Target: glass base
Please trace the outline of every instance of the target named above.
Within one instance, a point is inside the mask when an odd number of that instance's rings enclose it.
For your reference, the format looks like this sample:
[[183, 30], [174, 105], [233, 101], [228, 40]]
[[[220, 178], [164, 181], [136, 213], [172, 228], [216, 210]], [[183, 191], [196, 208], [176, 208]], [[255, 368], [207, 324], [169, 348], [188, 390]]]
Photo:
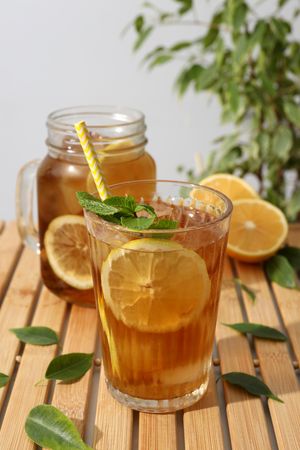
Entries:
[[106, 380], [106, 384], [109, 391], [114, 398], [122, 404], [132, 409], [144, 412], [155, 413], [165, 413], [172, 412], [186, 408], [192, 405], [198, 401], [205, 393], [207, 389], [208, 383], [208, 378], [205, 383], [201, 384], [200, 387], [189, 393], [183, 396], [169, 399], [154, 400], [148, 399], [144, 399], [131, 396], [120, 391], [112, 386], [108, 380]]

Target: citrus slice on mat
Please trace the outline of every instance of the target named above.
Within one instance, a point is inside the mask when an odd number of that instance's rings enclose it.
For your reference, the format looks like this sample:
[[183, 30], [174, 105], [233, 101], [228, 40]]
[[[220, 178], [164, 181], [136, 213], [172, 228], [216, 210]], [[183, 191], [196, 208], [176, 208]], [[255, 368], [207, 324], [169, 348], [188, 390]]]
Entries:
[[56, 276], [66, 283], [75, 288], [82, 290], [89, 289], [93, 287], [90, 265], [87, 233], [83, 217], [75, 215], [63, 215], [52, 220], [45, 234], [44, 242], [49, 263]]
[[120, 248], [112, 250], [102, 265], [101, 275], [103, 294], [105, 301], [112, 311], [116, 318], [120, 320], [128, 326], [144, 331], [155, 332], [165, 332], [174, 331], [190, 322], [193, 318], [198, 316], [205, 306], [210, 294], [210, 281], [205, 262], [196, 252], [185, 248], [178, 243], [169, 240], [145, 238], [130, 241]]
[[273, 255], [282, 245], [287, 237], [288, 229], [287, 221], [282, 211], [270, 203], [259, 199], [242, 199], [233, 201], [233, 210], [228, 240], [227, 253], [231, 256], [239, 260], [247, 262], [258, 262], [266, 259]]
[[230, 200], [234, 200], [248, 198], [258, 198], [258, 194], [256, 192], [247, 182], [240, 178], [231, 174], [219, 173], [207, 177], [200, 181], [200, 185], [203, 185], [217, 190], [226, 195]]

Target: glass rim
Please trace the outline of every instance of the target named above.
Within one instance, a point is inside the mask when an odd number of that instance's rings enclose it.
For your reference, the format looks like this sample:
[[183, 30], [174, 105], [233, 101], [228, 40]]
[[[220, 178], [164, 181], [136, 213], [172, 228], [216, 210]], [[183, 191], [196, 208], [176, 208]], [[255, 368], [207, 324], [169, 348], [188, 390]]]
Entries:
[[[82, 116], [82, 119], [89, 115], [100, 116], [98, 117], [108, 115], [128, 117], [128, 120], [112, 124], [104, 124], [100, 121], [98, 125], [86, 123], [89, 129], [95, 129], [99, 128], [104, 129], [109, 129], [117, 127], [115, 126], [120, 126], [124, 127], [133, 125], [144, 121], [145, 115], [140, 110], [120, 105], [101, 105], [98, 104], [94, 105], [81, 105], [68, 107], [54, 110], [47, 117], [46, 123], [47, 127], [62, 129], [73, 129], [74, 121], [71, 121], [72, 116]], [[69, 121], [60, 121], [64, 118], [69, 118]]]
[[[209, 222], [202, 223], [198, 225], [185, 228], [171, 229], [157, 229], [135, 230], [128, 229], [118, 224], [107, 221], [101, 217], [84, 209], [85, 219], [94, 222], [103, 222], [107, 228], [133, 236], [143, 236], [167, 234], [178, 234], [207, 228], [217, 224], [223, 221], [231, 215], [233, 208], [232, 201], [224, 194], [219, 191], [209, 187], [198, 184], [183, 181], [160, 179], [145, 179], [143, 180], [136, 180], [117, 183], [109, 186], [110, 189], [121, 186], [143, 183], [170, 183], [179, 185], [183, 187], [188, 187], [213, 193], [219, 198], [224, 201], [225, 207], [225, 211], [220, 216]], [[93, 216], [97, 217], [94, 220]], [[89, 213], [87, 218], [87, 213]]]

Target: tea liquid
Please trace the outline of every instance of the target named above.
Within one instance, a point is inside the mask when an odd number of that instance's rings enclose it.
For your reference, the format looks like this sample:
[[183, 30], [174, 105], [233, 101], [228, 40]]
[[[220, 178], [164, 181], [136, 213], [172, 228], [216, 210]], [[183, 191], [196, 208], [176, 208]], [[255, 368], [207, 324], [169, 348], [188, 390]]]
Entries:
[[[88, 166], [82, 162], [82, 158], [78, 158], [66, 155], [54, 157], [48, 155], [41, 164], [38, 171], [38, 179], [37, 183], [38, 193], [39, 229], [41, 257], [41, 272], [44, 283], [51, 291], [69, 302], [91, 306], [95, 304], [93, 289], [76, 289], [65, 282], [56, 275], [49, 263], [44, 241], [45, 234], [52, 220], [60, 216], [69, 215], [75, 215], [82, 216], [82, 210], [76, 198], [75, 191], [85, 191], [94, 192], [96, 188], [90, 177], [90, 172]], [[132, 152], [121, 156], [112, 156], [107, 158], [107, 162], [103, 161], [103, 171], [108, 185], [131, 179], [138, 179], [155, 178], [156, 174], [154, 161], [148, 153], [144, 152], [133, 155]]]
[[[103, 294], [101, 283], [102, 262], [110, 256], [113, 247], [108, 235], [90, 236], [91, 253], [93, 257], [93, 269], [94, 283], [97, 294], [98, 308], [102, 324], [101, 333], [103, 356], [106, 376], [113, 388], [137, 398], [158, 400], [180, 397], [190, 393], [201, 386], [205, 390], [208, 380], [214, 336], [221, 279], [222, 266], [227, 239], [227, 234], [216, 226], [215, 227], [174, 234], [171, 240], [180, 243], [183, 247], [197, 253], [204, 260], [210, 283], [210, 292], [203, 308], [188, 312], [188, 319], [185, 315], [174, 323], [174, 329], [155, 326], [154, 311], [149, 311], [154, 328], [150, 330], [141, 329], [137, 315], [135, 327], [132, 317], [130, 325], [116, 317]], [[175, 207], [160, 203], [152, 204], [162, 217], [167, 212], [167, 217], [179, 220], [181, 228], [215, 220], [214, 216], [188, 208]], [[180, 277], [182, 268], [178, 267], [173, 276], [173, 280]], [[161, 324], [161, 317], [163, 308], [157, 310], [157, 323]], [[163, 287], [164, 280], [157, 276], [156, 285], [161, 282]], [[172, 299], [165, 300], [172, 305]], [[199, 292], [199, 301], [203, 293]], [[178, 256], [174, 251], [174, 258]]]

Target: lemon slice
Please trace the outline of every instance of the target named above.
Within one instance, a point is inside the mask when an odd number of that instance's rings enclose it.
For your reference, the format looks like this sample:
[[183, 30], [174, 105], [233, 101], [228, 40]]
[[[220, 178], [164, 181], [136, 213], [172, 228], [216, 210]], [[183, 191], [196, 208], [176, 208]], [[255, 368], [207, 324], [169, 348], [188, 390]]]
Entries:
[[[200, 185], [208, 186], [221, 192], [232, 200], [248, 198], [258, 198], [258, 195], [254, 189], [244, 180], [236, 176], [229, 174], [222, 173], [218, 173], [207, 177], [200, 181]], [[197, 191], [195, 191], [195, 199], [196, 197]]]
[[144, 331], [155, 332], [165, 332], [174, 331], [189, 323], [192, 319], [198, 316], [205, 306], [210, 294], [210, 281], [205, 262], [196, 252], [185, 248], [177, 242], [159, 239], [144, 238], [131, 241], [125, 244], [120, 248], [112, 250], [102, 265], [101, 276], [104, 299], [116, 317], [128, 326]]
[[52, 220], [45, 234], [44, 242], [49, 263], [56, 276], [74, 288], [82, 290], [89, 289], [93, 287], [90, 265], [87, 233], [83, 217], [75, 215], [63, 215]]

